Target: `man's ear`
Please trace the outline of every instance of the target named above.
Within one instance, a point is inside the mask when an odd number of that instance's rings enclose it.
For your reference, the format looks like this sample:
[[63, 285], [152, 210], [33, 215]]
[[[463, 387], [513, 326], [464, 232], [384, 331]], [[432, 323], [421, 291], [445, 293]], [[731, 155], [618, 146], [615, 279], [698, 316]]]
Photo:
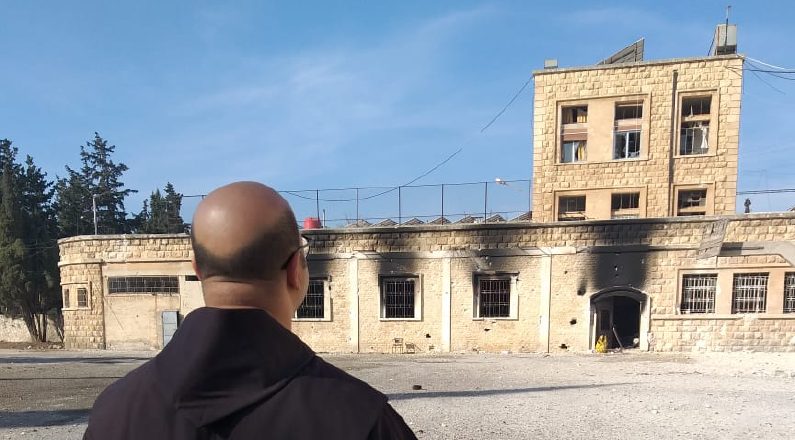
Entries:
[[301, 249], [291, 256], [286, 269], [287, 281], [287, 285], [291, 288], [296, 289], [300, 288], [301, 280], [301, 274], [303, 270], [303, 265], [301, 253]]
[[191, 264], [195, 274], [199, 280], [202, 280], [202, 275], [199, 270], [194, 256], [191, 260]]

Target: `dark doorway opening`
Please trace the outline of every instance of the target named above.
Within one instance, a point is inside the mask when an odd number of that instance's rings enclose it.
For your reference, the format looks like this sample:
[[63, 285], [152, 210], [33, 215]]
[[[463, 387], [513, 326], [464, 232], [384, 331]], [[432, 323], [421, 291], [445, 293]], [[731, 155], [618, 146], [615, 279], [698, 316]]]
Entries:
[[640, 335], [640, 323], [641, 305], [637, 300], [624, 296], [617, 296], [613, 298], [613, 325], [620, 341], [610, 338], [611, 348], [615, 348], [622, 346], [625, 348], [635, 347]]

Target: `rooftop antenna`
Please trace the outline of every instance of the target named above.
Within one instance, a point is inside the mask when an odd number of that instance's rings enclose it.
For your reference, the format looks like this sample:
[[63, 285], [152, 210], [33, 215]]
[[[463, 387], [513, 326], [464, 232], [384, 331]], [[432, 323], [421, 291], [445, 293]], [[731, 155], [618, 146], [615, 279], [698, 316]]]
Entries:
[[728, 40], [728, 30], [730, 13], [731, 9], [731, 5], [727, 5], [726, 10], [726, 20], [725, 18], [726, 31], [724, 34], [724, 46], [727, 46]]

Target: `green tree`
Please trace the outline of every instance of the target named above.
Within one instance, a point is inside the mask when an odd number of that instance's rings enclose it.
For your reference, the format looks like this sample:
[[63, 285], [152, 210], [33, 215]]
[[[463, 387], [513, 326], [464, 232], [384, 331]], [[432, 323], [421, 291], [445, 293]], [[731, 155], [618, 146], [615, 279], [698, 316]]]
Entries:
[[180, 214], [183, 195], [177, 192], [169, 181], [162, 192], [158, 189], [151, 193], [150, 198], [144, 201], [143, 207], [141, 211], [136, 217], [136, 232], [152, 234], [167, 233], [180, 233], [185, 231], [185, 224]]
[[0, 304], [6, 312], [21, 316], [34, 340], [45, 341], [47, 337], [47, 314], [60, 307], [59, 278], [57, 265], [58, 253], [56, 239], [56, 224], [51, 203], [53, 194], [52, 183], [46, 180], [46, 174], [36, 165], [31, 157], [27, 157], [24, 166], [17, 163], [16, 158], [18, 151], [7, 139], [0, 142], [0, 251]]
[[62, 237], [94, 232], [92, 205], [96, 203], [98, 233], [114, 234], [131, 232], [132, 223], [127, 217], [124, 201], [127, 196], [138, 191], [125, 188], [121, 180], [128, 167], [122, 163], [115, 163], [111, 158], [116, 148], [95, 132], [94, 138], [81, 147], [80, 155], [82, 167], [78, 172], [66, 166], [67, 177], [58, 180], [56, 187], [57, 199], [58, 220]]

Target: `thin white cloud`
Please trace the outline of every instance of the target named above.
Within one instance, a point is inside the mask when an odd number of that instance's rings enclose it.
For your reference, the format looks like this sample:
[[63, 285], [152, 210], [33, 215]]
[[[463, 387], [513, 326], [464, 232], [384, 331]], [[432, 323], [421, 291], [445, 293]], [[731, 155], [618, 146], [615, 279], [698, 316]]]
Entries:
[[[453, 126], [460, 120], [439, 118], [439, 108], [456, 104], [423, 101], [417, 90], [433, 85], [433, 74], [440, 69], [441, 58], [450, 39], [466, 31], [469, 26], [495, 11], [490, 7], [453, 13], [420, 23], [409, 29], [403, 29], [384, 39], [365, 43], [358, 47], [310, 49], [288, 57], [246, 62], [227, 75], [232, 79], [174, 107], [170, 113], [185, 129], [172, 135], [167, 144], [179, 146], [169, 152], [191, 158], [190, 162], [220, 165], [216, 176], [202, 176], [203, 182], [216, 177], [221, 180], [246, 177], [273, 181], [285, 176], [322, 174], [322, 168], [344, 167], [346, 163], [339, 153], [367, 155], [368, 151], [349, 150], [371, 131], [409, 129], [428, 125]], [[446, 113], [462, 115], [461, 109], [450, 108]], [[373, 145], [368, 148], [385, 148], [385, 145]]]

